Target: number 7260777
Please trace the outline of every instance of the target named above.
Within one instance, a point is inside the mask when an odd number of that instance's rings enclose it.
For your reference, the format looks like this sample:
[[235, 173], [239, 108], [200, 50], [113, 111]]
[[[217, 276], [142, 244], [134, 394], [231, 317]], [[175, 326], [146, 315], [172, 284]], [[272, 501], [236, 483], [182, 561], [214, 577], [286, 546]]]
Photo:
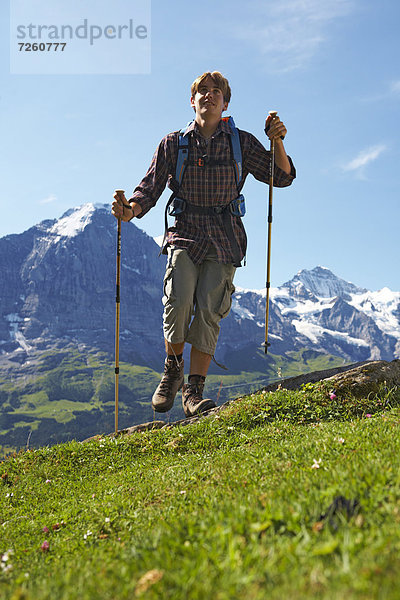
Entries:
[[28, 52], [32, 51], [34, 52], [41, 51], [39, 52], [48, 51], [59, 51], [63, 52], [67, 44], [66, 42], [60, 43], [50, 42], [32, 43], [25, 42], [21, 43], [18, 43], [19, 47], [19, 51], [24, 51]]

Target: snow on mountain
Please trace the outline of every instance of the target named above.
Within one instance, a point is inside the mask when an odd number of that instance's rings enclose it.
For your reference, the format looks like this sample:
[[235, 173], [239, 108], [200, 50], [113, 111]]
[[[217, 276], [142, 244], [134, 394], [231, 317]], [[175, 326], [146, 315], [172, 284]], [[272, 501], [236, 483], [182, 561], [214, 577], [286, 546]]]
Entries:
[[[22, 233], [0, 239], [0, 285], [3, 292], [0, 296], [0, 357], [16, 351], [29, 354], [31, 348], [43, 348], [75, 342], [108, 351], [114, 346], [115, 284], [117, 220], [111, 214], [110, 205], [97, 205], [89, 203], [67, 211], [56, 221], [46, 220]], [[121, 355], [134, 359], [136, 364], [157, 365], [163, 354], [161, 289], [165, 258], [158, 259], [159, 249], [151, 238], [132, 223], [124, 225], [123, 252], [121, 263]]]
[[283, 315], [296, 314], [302, 316], [311, 316], [314, 314], [321, 312], [321, 310], [328, 308], [333, 304], [335, 298], [327, 297], [304, 297], [302, 293], [300, 298], [293, 297], [290, 287], [283, 287], [288, 285], [286, 284], [280, 288], [271, 288], [270, 293], [270, 297], [279, 307]]
[[396, 337], [400, 342], [400, 292], [394, 292], [386, 287], [378, 291], [367, 291], [362, 294], [353, 294], [349, 303], [357, 309], [363, 312], [375, 321], [380, 330], [387, 334]]
[[340, 341], [357, 346], [362, 346], [367, 348], [369, 344], [365, 341], [351, 336], [348, 333], [335, 331], [325, 328], [311, 322], [303, 320], [298, 320], [294, 319], [292, 322], [298, 332], [311, 340], [313, 343], [318, 344], [320, 339], [324, 336], [329, 336], [335, 338]]
[[255, 319], [255, 314], [245, 307], [240, 304], [241, 296], [240, 294], [235, 294], [235, 295], [232, 300], [232, 311], [241, 319]]
[[336, 296], [342, 296], [345, 294], [356, 294], [368, 291], [338, 277], [325, 267], [318, 266], [311, 270], [304, 269], [298, 272], [293, 279], [282, 286], [283, 287], [288, 286], [292, 291], [301, 288], [301, 284], [307, 290], [318, 297], [329, 298]]
[[[329, 269], [319, 266], [311, 270], [304, 269], [298, 272], [293, 279], [278, 287], [270, 289], [270, 303], [278, 312], [280, 319], [293, 326], [292, 335], [294, 345], [311, 343], [315, 347], [334, 353], [350, 355], [353, 359], [364, 360], [370, 358], [381, 358], [390, 359], [400, 355], [400, 292], [393, 292], [387, 288], [377, 291], [369, 291], [337, 277]], [[261, 319], [252, 317], [255, 313], [254, 306], [265, 302], [265, 290], [247, 290], [238, 287], [232, 309], [237, 319], [253, 319], [260, 325]], [[270, 326], [271, 335], [277, 334], [273, 317]]]
[[[338, 297], [343, 299], [345, 303], [367, 316], [384, 334], [394, 337], [400, 342], [400, 292], [393, 292], [387, 288], [377, 291], [369, 291], [356, 286], [337, 277], [327, 269], [321, 267], [317, 267], [311, 271], [303, 270], [298, 273], [292, 281], [273, 291], [271, 296], [278, 305], [283, 315], [299, 315], [295, 325], [296, 329], [314, 341], [316, 333], [314, 329], [311, 335], [305, 334], [306, 328], [299, 325], [303, 322], [316, 323], [322, 311], [333, 309]], [[313, 294], [315, 298], [305, 298], [302, 293], [300, 298], [293, 297], [293, 290], [300, 280], [305, 289]], [[356, 337], [354, 343], [358, 343]], [[322, 330], [319, 335], [323, 334]]]
[[19, 346], [19, 350], [23, 350], [29, 354], [31, 347], [27, 342], [24, 336], [19, 329], [19, 325], [20, 323], [29, 321], [31, 319], [27, 318], [23, 319], [18, 314], [14, 313], [10, 313], [4, 317], [6, 321], [10, 324], [10, 335], [11, 339], [15, 340]]
[[158, 246], [161, 247], [164, 239], [164, 234], [154, 237], [153, 238], [153, 239]]
[[85, 228], [91, 221], [93, 214], [97, 207], [92, 203], [87, 203], [78, 208], [68, 210], [53, 226], [50, 230], [50, 234], [54, 234], [55, 238], [53, 239], [53, 243], [57, 241], [62, 237], [66, 237], [70, 238], [76, 236], [85, 229]]

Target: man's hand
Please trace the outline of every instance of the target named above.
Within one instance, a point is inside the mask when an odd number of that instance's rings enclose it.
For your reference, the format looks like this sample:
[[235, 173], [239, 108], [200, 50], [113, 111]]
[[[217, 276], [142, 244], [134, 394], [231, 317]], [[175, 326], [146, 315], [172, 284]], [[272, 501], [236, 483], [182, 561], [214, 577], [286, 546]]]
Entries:
[[287, 132], [286, 128], [275, 111], [271, 111], [265, 122], [265, 131], [271, 142], [271, 147], [273, 141], [275, 152], [275, 164], [287, 174], [291, 174], [291, 166], [284, 147], [283, 140]]
[[282, 139], [287, 135], [287, 130], [284, 124], [277, 115], [273, 117], [270, 114], [265, 121], [265, 131], [267, 135], [270, 140], [274, 139], [277, 140]]
[[141, 208], [138, 204], [133, 202], [129, 205], [127, 201], [123, 190], [116, 190], [113, 196], [115, 201], [112, 204], [112, 213], [116, 218], [126, 222], [130, 221], [134, 217], [141, 213]]

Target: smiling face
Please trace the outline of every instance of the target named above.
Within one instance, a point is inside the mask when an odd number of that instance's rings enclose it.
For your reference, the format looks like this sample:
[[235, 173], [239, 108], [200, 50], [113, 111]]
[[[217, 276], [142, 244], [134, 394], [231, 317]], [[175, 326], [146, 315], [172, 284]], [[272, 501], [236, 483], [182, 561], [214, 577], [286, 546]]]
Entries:
[[209, 75], [199, 83], [197, 90], [191, 98], [191, 105], [194, 109], [197, 115], [203, 118], [216, 117], [221, 118], [222, 112], [226, 110], [228, 106], [228, 102], [224, 98], [223, 92], [216, 81]]

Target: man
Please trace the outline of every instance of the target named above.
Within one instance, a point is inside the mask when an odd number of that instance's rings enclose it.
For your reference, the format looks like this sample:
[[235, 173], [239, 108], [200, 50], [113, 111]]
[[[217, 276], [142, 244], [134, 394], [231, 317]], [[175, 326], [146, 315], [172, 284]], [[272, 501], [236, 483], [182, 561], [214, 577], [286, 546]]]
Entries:
[[[228, 82], [218, 71], [203, 73], [191, 85], [191, 105], [195, 112], [195, 118], [180, 137], [180, 132], [171, 133], [164, 137], [157, 148], [148, 171], [128, 202], [123, 194], [115, 192], [112, 210], [115, 217], [127, 222], [134, 217], [141, 218], [154, 206], [167, 184], [182, 201], [176, 213], [174, 226], [167, 229], [164, 250], [168, 255], [163, 294], [164, 313], [163, 318], [166, 355], [164, 375], [153, 396], [152, 405], [157, 412], [166, 412], [172, 408], [177, 391], [182, 388], [182, 399], [184, 411], [187, 418], [215, 407], [213, 400], [203, 398], [204, 385], [210, 362], [214, 355], [220, 327], [218, 322], [230, 312], [234, 273], [245, 255], [247, 242], [241, 218], [231, 213], [231, 202], [238, 197], [248, 173], [267, 184], [270, 176], [270, 154], [254, 136], [238, 129], [242, 158], [242, 178], [238, 184], [232, 147], [232, 127], [221, 116], [227, 109], [232, 94]], [[281, 187], [290, 185], [295, 176], [295, 170], [282, 142], [288, 130], [278, 117], [267, 117], [268, 138], [275, 140], [275, 158], [274, 185]], [[176, 168], [178, 157], [178, 146], [183, 144], [182, 140], [186, 140], [189, 153], [182, 181], [176, 180]], [[184, 384], [184, 371], [183, 350], [186, 342], [191, 344], [189, 383]]]

